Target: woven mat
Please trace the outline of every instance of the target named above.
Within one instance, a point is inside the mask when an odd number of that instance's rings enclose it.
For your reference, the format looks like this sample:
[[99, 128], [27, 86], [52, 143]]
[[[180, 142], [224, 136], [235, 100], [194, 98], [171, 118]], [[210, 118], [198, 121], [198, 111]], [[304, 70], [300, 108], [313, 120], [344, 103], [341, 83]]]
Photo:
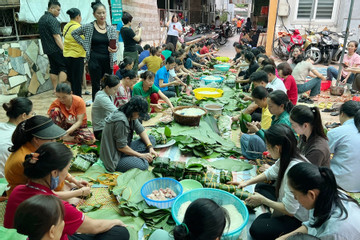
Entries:
[[115, 209], [118, 213], [119, 211], [118, 204], [115, 197], [114, 196], [109, 194], [108, 189], [109, 188], [92, 188], [92, 191], [91, 189], [92, 195], [93, 196], [77, 205], [77, 209], [78, 208], [81, 206], [85, 206], [98, 204], [102, 204], [102, 207], [100, 208], [107, 209]]
[[3, 226], [4, 221], [4, 217], [6, 205], [7, 201], [3, 201], [5, 202], [0, 202], [0, 225]]

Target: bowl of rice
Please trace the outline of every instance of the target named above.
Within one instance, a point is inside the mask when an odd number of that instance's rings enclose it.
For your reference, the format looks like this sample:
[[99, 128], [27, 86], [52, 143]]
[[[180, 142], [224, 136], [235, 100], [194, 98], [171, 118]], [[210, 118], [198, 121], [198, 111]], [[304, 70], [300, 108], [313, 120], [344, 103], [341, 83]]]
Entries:
[[211, 75], [206, 75], [208, 76], [203, 76], [199, 78], [201, 79], [199, 80], [204, 81], [205, 85], [207, 85], [213, 83], [221, 84], [224, 80], [225, 79], [221, 76]]
[[199, 126], [200, 121], [201, 117], [207, 113], [207, 111], [203, 108], [202, 108], [195, 106], [179, 106], [181, 107], [176, 107], [173, 112], [175, 121], [182, 125], [193, 126]]
[[187, 208], [191, 203], [197, 199], [202, 198], [207, 198], [211, 199], [221, 206], [226, 209], [229, 214], [230, 220], [230, 224], [226, 225], [223, 235], [221, 239], [224, 240], [236, 240], [247, 235], [246, 231], [243, 231], [246, 226], [248, 222], [249, 217], [249, 213], [247, 208], [243, 202], [237, 197], [225, 191], [217, 189], [205, 188], [201, 189], [195, 189], [184, 193], [176, 199], [172, 206], [171, 213], [172, 211], [172, 216], [176, 224], [180, 225], [183, 221]]
[[199, 100], [205, 98], [218, 98], [222, 96], [223, 94], [223, 90], [216, 88], [196, 88], [198, 89], [194, 89], [193, 91], [195, 95], [195, 98]]

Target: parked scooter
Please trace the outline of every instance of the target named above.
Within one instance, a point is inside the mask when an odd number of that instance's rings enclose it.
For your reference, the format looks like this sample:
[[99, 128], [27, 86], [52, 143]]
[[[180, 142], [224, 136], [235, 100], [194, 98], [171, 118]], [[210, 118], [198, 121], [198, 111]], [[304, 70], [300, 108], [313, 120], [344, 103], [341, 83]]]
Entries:
[[279, 38], [275, 39], [273, 45], [273, 50], [276, 55], [280, 58], [284, 60], [288, 59], [290, 57], [293, 50], [295, 46], [302, 46], [304, 42], [304, 40], [300, 34], [299, 30], [297, 29], [289, 29], [289, 30], [292, 34], [283, 32], [279, 33]]
[[[338, 47], [335, 49], [333, 49], [332, 54], [331, 61], [334, 62], [339, 62], [344, 46], [345, 48], [345, 54], [347, 54], [347, 50], [346, 47], [350, 41], [348, 38], [346, 44], [344, 44], [344, 41], [346, 33], [344, 30], [342, 33], [333, 33], [338, 37], [337, 44], [338, 42]], [[351, 32], [349, 33], [349, 37], [353, 36], [354, 34], [355, 33]]]
[[312, 31], [304, 29], [306, 30], [307, 36], [305, 42], [303, 46], [304, 52], [305, 50], [305, 55], [313, 58], [315, 64], [319, 63], [321, 60], [321, 53], [319, 48], [318, 47], [319, 41], [320, 43], [321, 36]]

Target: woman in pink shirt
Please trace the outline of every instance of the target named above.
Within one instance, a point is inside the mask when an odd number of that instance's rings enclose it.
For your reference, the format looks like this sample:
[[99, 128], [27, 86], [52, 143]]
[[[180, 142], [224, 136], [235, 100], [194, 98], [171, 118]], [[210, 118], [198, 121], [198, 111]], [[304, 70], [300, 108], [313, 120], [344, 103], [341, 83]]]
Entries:
[[[356, 67], [360, 66], [360, 57], [356, 52], [358, 46], [358, 42], [354, 41], [350, 41], [347, 46], [348, 53], [344, 56], [343, 62], [346, 66], [351, 67]], [[343, 68], [342, 72], [341, 73], [341, 83], [345, 85], [346, 83], [348, 86], [349, 90], [354, 79], [354, 75], [347, 71]], [[337, 79], [338, 75], [338, 71], [336, 68], [332, 67], [328, 67], [327, 70], [327, 80], [331, 81], [333, 77], [334, 78]]]

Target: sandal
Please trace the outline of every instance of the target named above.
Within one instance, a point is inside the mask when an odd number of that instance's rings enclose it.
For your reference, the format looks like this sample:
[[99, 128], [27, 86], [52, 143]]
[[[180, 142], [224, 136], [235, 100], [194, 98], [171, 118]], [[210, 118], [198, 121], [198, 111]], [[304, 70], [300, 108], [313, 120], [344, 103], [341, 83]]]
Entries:
[[325, 107], [325, 102], [321, 102], [318, 106], [319, 109], [324, 109]]
[[341, 113], [337, 112], [333, 112], [329, 115], [333, 116], [337, 116]]

